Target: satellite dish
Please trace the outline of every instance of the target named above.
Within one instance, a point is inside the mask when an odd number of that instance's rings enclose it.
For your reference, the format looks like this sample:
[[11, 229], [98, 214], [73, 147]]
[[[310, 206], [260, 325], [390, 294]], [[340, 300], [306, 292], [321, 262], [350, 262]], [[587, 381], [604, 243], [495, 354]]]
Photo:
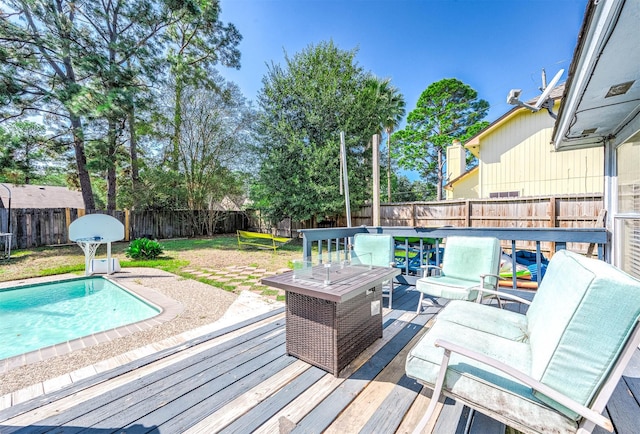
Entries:
[[545, 86], [543, 82], [544, 87], [542, 95], [538, 99], [534, 107], [539, 110], [547, 100], [551, 92], [557, 83], [564, 72], [564, 69], [561, 69], [553, 78], [549, 84]]
[[543, 92], [537, 100], [535, 105], [530, 105], [518, 100], [521, 93], [521, 89], [511, 89], [507, 98], [507, 103], [511, 105], [516, 105], [528, 108], [533, 112], [538, 112], [541, 108], [546, 107], [551, 117], [556, 118], [556, 115], [552, 112], [553, 102], [549, 97], [549, 96], [564, 72], [564, 68], [558, 71], [551, 81], [547, 85], [546, 80], [546, 75], [544, 69], [542, 71], [542, 87], [541, 89]]

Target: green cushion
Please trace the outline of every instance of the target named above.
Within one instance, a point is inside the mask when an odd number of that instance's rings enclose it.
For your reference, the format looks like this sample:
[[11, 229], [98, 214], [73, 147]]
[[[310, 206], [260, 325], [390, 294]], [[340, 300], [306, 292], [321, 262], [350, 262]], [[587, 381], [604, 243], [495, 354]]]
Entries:
[[352, 255], [352, 259], [356, 259], [367, 265], [389, 267], [394, 260], [395, 251], [393, 238], [391, 235], [377, 234], [369, 234], [359, 233], [354, 235], [354, 245]]
[[438, 313], [438, 321], [448, 321], [504, 338], [521, 342], [528, 342], [527, 319], [525, 315], [507, 310], [497, 309], [496, 307], [475, 303], [471, 303], [455, 300], [453, 300], [447, 304], [447, 308]]
[[[551, 260], [544, 280], [527, 314], [528, 320], [532, 359], [532, 377], [585, 405], [591, 401], [614, 364], [640, 315], [640, 282], [607, 263], [563, 250], [556, 253]], [[560, 411], [577, 419], [577, 415], [537, 392], [537, 397]]]
[[501, 249], [499, 240], [492, 237], [457, 237], [448, 237], [446, 242], [442, 265], [443, 274], [450, 277], [480, 282], [480, 274], [498, 274], [501, 255]]
[[441, 297], [456, 300], [476, 300], [478, 291], [471, 288], [479, 286], [479, 282], [475, 281], [449, 277], [450, 276], [432, 276], [430, 277], [418, 279], [416, 283], [416, 289], [429, 295], [436, 297]]

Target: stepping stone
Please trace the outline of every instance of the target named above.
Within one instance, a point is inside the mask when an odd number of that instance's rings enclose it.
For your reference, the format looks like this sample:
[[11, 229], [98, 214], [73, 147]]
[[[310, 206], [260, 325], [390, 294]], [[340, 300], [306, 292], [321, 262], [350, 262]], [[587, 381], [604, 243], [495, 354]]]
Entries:
[[227, 277], [232, 280], [245, 280], [246, 278], [245, 276], [241, 276], [237, 274], [229, 274], [225, 277]]

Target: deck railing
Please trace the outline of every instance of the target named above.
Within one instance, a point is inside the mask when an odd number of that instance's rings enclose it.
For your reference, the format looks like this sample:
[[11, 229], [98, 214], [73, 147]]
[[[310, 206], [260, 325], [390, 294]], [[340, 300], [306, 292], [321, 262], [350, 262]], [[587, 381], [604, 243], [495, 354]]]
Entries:
[[[409, 276], [408, 259], [410, 243], [422, 259], [425, 249], [435, 247], [436, 262], [439, 263], [439, 243], [449, 236], [491, 236], [500, 239], [504, 251], [513, 252], [520, 250], [535, 251], [537, 268], [540, 271], [543, 252], [552, 255], [556, 250], [567, 249], [581, 251], [587, 246], [591, 246], [588, 251], [596, 250], [598, 259], [605, 260], [605, 248], [610, 239], [609, 232], [604, 228], [472, 228], [446, 227], [433, 228], [419, 227], [383, 227], [361, 226], [349, 228], [301, 229], [303, 237], [303, 254], [305, 260], [321, 263], [327, 261], [338, 260], [350, 247], [353, 236], [358, 233], [369, 233], [390, 234], [395, 238], [397, 248], [405, 252], [405, 273], [397, 279], [400, 283], [414, 284], [419, 276]], [[513, 273], [513, 288], [517, 287], [516, 273]], [[515, 255], [512, 255], [512, 268], [516, 270]], [[541, 282], [541, 273], [537, 272], [537, 284]]]

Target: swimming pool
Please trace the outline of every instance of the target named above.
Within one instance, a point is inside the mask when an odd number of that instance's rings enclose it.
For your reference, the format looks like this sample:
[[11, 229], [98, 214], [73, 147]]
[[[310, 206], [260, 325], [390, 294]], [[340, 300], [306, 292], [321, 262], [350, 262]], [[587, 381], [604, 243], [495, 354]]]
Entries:
[[0, 359], [3, 359], [100, 332], [147, 319], [159, 314], [160, 310], [112, 282], [101, 277], [93, 277], [18, 287], [0, 290]]

